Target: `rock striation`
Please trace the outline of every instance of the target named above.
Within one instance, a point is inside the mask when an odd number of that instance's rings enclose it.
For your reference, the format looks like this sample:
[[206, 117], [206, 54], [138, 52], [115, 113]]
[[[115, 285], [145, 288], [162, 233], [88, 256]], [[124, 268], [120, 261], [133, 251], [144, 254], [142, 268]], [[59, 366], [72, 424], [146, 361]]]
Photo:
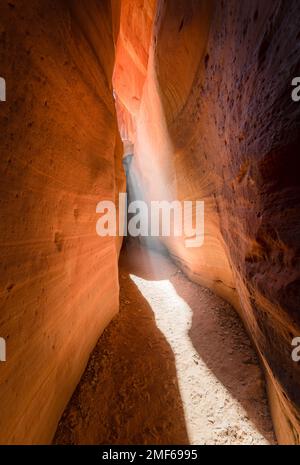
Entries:
[[51, 441], [59, 418], [85, 367], [89, 355], [103, 329], [118, 310], [118, 277], [117, 262], [122, 240], [111, 237], [99, 238], [96, 233], [96, 205], [101, 199], [114, 200], [125, 188], [122, 160], [123, 147], [116, 126], [125, 142], [125, 154], [134, 151], [132, 167], [144, 198], [148, 200], [205, 200], [205, 240], [201, 248], [185, 248], [184, 237], [161, 238], [173, 258], [191, 279], [210, 288], [235, 306], [253, 341], [265, 371], [272, 414], [279, 443], [300, 443], [300, 366], [291, 359], [293, 337], [300, 335], [300, 268], [299, 264], [300, 232], [299, 139], [300, 105], [291, 100], [291, 78], [300, 75], [300, 14], [298, 1], [179, 0], [31, 0], [0, 2], [0, 75], [6, 80], [6, 102], [0, 102], [0, 137], [1, 157], [0, 290], [1, 294], [0, 335], [7, 342], [7, 362], [0, 365], [0, 442], [5, 443], [43, 443]]
[[[297, 1], [285, 2], [268, 0], [252, 2], [196, 0], [139, 1], [140, 8], [134, 8], [134, 0], [123, 0], [121, 11], [121, 37], [118, 41], [113, 83], [116, 94], [122, 106], [122, 131], [128, 135], [134, 145], [136, 171], [139, 175], [144, 194], [149, 201], [154, 199], [205, 200], [205, 245], [197, 249], [183, 247], [183, 238], [162, 238], [173, 257], [192, 279], [212, 289], [233, 304], [241, 316], [261, 358], [265, 370], [272, 413], [279, 443], [299, 443], [300, 425], [300, 366], [291, 359], [292, 338], [300, 334], [299, 309], [300, 305], [299, 226], [300, 208], [299, 161], [298, 157], [300, 108], [291, 98], [291, 79], [300, 73], [299, 49], [300, 10]], [[130, 22], [127, 13], [132, 10]]]
[[43, 443], [51, 441], [59, 419], [85, 367], [90, 353], [103, 329], [118, 310], [118, 282], [117, 255], [120, 245], [113, 237], [99, 238], [96, 233], [96, 204], [103, 199], [114, 199], [120, 189], [124, 189], [124, 177], [122, 167], [122, 145], [118, 135], [111, 81], [114, 62], [114, 50], [111, 6], [109, 1], [19, 0], [0, 3], [0, 73], [6, 80], [7, 89], [6, 102], [0, 102], [0, 136], [1, 158], [0, 290], [1, 294], [0, 336], [6, 339], [8, 360], [0, 365], [0, 402], [1, 406], [0, 443]]

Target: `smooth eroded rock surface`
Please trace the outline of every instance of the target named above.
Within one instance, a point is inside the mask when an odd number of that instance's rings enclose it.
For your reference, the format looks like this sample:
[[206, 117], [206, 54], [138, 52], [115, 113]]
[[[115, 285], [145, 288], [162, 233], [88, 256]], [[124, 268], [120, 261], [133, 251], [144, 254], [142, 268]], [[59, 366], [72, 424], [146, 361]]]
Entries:
[[96, 204], [103, 199], [114, 199], [118, 190], [124, 188], [124, 179], [121, 169], [122, 147], [118, 137], [111, 81], [114, 59], [114, 49], [110, 1], [63, 1], [59, 0], [0, 2], [0, 52], [1, 74], [7, 81], [7, 102], [0, 105], [1, 189], [1, 214], [0, 237], [1, 254], [0, 275], [1, 308], [0, 317], [0, 335], [7, 340], [7, 362], [0, 365], [0, 443], [38, 443], [51, 441], [59, 418], [85, 367], [88, 356], [103, 329], [118, 309], [117, 245], [113, 237], [101, 238], [96, 235]]
[[112, 87], [114, 91], [121, 135], [134, 150], [133, 173], [137, 182], [135, 195], [151, 200], [205, 200], [205, 244], [199, 248], [184, 248], [184, 238], [165, 238], [164, 242], [174, 259], [193, 280], [210, 288], [232, 303], [240, 314], [261, 358], [269, 388], [269, 396], [277, 437], [281, 443], [300, 443], [300, 368], [291, 358], [291, 340], [300, 334], [299, 321], [300, 292], [299, 237], [300, 200], [298, 159], [300, 106], [291, 100], [291, 79], [300, 74], [299, 51], [300, 9], [297, 1], [263, 0], [241, 1], [181, 0], [89, 0], [33, 0], [29, 2], [12, 0], [0, 2], [0, 73], [6, 80], [8, 101], [0, 103], [1, 191], [0, 336], [7, 340], [7, 362], [0, 365], [0, 440], [4, 443], [37, 443], [50, 441], [59, 418], [84, 369], [88, 357], [102, 330], [118, 309], [117, 259], [121, 241], [96, 236], [96, 205], [102, 199], [115, 199], [124, 186], [121, 161], [122, 145], [118, 135]]
[[[137, 12], [130, 25], [121, 19], [123, 39], [117, 54], [117, 72], [120, 55], [130, 85], [126, 93], [124, 81], [114, 80], [115, 91], [122, 104], [122, 131], [134, 142], [135, 158], [133, 167], [140, 183], [139, 193], [149, 200], [158, 199], [205, 200], [205, 239], [202, 248], [184, 248], [183, 238], [164, 238], [165, 243], [172, 255], [192, 279], [209, 287], [234, 304], [241, 316], [254, 342], [266, 371], [272, 412], [279, 441], [283, 443], [299, 443], [300, 383], [299, 365], [291, 360], [292, 338], [299, 335], [300, 274], [299, 259], [299, 218], [300, 214], [299, 165], [298, 157], [300, 108], [291, 98], [291, 78], [299, 75], [299, 40], [300, 14], [298, 2], [262, 1], [243, 2], [235, 1], [158, 1], [152, 13], [152, 36], [149, 44], [149, 37], [138, 33], [142, 20]], [[139, 49], [148, 50], [147, 72], [140, 72], [142, 57], [135, 59], [130, 52], [139, 40]], [[136, 105], [132, 104], [132, 84], [138, 82], [135, 88]], [[126, 4], [133, 6], [135, 2], [128, 0]], [[136, 63], [133, 67], [127, 55]]]

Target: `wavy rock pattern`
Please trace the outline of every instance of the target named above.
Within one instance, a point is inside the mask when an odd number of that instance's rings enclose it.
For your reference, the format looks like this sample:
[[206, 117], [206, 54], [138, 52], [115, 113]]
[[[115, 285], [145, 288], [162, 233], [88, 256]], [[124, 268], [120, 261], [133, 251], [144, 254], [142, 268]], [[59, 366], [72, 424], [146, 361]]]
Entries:
[[[273, 417], [278, 438], [281, 443], [299, 443], [300, 397], [300, 368], [291, 358], [291, 338], [300, 334], [299, 322], [300, 288], [299, 248], [300, 244], [299, 227], [300, 206], [298, 145], [300, 107], [291, 100], [291, 78], [299, 74], [299, 39], [300, 15], [298, 2], [264, 1], [240, 2], [236, 1], [182, 0], [177, 1], [139, 2], [145, 6], [135, 11], [130, 24], [126, 22], [125, 11], [133, 7], [134, 1], [122, 1], [121, 19], [122, 41], [118, 44], [116, 72], [114, 80], [115, 90], [122, 106], [124, 131], [135, 144], [135, 169], [139, 173], [144, 195], [149, 199], [205, 200], [205, 242], [200, 249], [184, 249], [183, 238], [163, 239], [173, 256], [192, 279], [209, 287], [235, 305], [253, 340], [265, 368]], [[146, 10], [152, 18], [151, 38], [140, 31], [146, 21], [143, 14]], [[119, 71], [118, 62], [126, 72], [126, 78], [131, 84], [128, 88]], [[131, 51], [144, 50], [135, 61]]]
[[1, 158], [0, 290], [1, 294], [0, 335], [7, 340], [7, 362], [0, 367], [1, 443], [37, 443], [50, 441], [59, 418], [86, 364], [87, 358], [102, 330], [118, 309], [117, 257], [121, 242], [110, 238], [100, 238], [95, 234], [96, 204], [102, 199], [113, 199], [125, 188], [121, 160], [122, 147], [117, 131], [112, 85], [114, 89], [121, 135], [134, 145], [134, 165], [146, 199], [199, 199], [205, 201], [205, 243], [200, 249], [185, 249], [183, 238], [163, 239], [172, 256], [192, 279], [210, 288], [234, 304], [255, 344], [266, 372], [271, 407], [278, 439], [283, 443], [299, 443], [300, 425], [300, 368], [291, 358], [291, 339], [299, 334], [300, 276], [299, 258], [300, 204], [298, 159], [300, 106], [291, 101], [291, 79], [300, 73], [299, 50], [300, 11], [297, 1], [254, 0], [250, 2], [198, 0], [88, 0], [11, 1], [0, 4], [0, 52], [1, 74], [6, 80], [7, 101], [0, 104], [1, 131], [0, 136]]
[[1, 157], [1, 213], [0, 236], [1, 240], [0, 287], [1, 297], [0, 334], [7, 340], [7, 362], [0, 365], [0, 401], [1, 405], [0, 436], [1, 443], [38, 443], [51, 441], [62, 412], [84, 370], [89, 355], [103, 329], [118, 309], [118, 292], [117, 247], [114, 238], [101, 238], [96, 235], [96, 205], [102, 199], [113, 199], [119, 189], [124, 188], [124, 177], [121, 170], [121, 144], [118, 137], [111, 81], [114, 59], [114, 51], [110, 1], [105, 1], [20, 0], [0, 3], [0, 53], [1, 73], [7, 82], [7, 102], [0, 105], [1, 130], [0, 135]]

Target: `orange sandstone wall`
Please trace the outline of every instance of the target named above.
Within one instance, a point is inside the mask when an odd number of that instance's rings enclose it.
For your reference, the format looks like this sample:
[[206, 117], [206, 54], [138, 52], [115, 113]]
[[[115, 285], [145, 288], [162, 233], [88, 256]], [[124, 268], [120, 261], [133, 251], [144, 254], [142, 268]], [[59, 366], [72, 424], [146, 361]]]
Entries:
[[118, 289], [117, 252], [120, 246], [113, 238], [99, 238], [96, 234], [96, 205], [102, 199], [114, 199], [119, 190], [125, 189], [121, 167], [122, 145], [117, 134], [115, 111], [111, 85], [111, 79], [114, 61], [114, 49], [110, 2], [106, 0], [30, 0], [0, 2], [0, 73], [7, 81], [7, 103], [0, 103], [1, 197], [0, 245], [1, 249], [0, 276], [1, 309], [0, 314], [0, 336], [7, 340], [7, 361], [0, 364], [0, 443], [43, 443], [51, 440], [60, 416], [81, 375], [90, 353], [102, 330], [118, 309]]
[[114, 76], [115, 92], [122, 105], [122, 131], [130, 135], [135, 147], [134, 168], [139, 175], [147, 199], [197, 199], [205, 201], [205, 244], [199, 249], [185, 249], [182, 237], [164, 240], [171, 254], [192, 279], [211, 288], [234, 304], [241, 316], [256, 346], [265, 369], [271, 407], [278, 439], [282, 443], [299, 443], [300, 426], [300, 368], [291, 358], [291, 339], [300, 334], [299, 310], [300, 306], [299, 225], [300, 210], [299, 171], [298, 159], [300, 107], [291, 100], [291, 79], [300, 73], [299, 49], [300, 12], [298, 2], [218, 0], [158, 0], [150, 5], [146, 0], [138, 3], [148, 5], [146, 18], [142, 9], [134, 8], [135, 0], [123, 0], [122, 9], [132, 12], [130, 17], [120, 14], [121, 21]]

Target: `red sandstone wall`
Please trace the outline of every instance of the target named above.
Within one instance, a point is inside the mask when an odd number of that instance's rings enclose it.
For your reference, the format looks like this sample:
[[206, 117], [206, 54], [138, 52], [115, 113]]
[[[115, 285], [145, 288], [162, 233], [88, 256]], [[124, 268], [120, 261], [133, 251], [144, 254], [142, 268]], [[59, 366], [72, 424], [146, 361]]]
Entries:
[[110, 1], [58, 0], [13, 1], [0, 3], [0, 74], [7, 80], [7, 103], [0, 103], [1, 191], [0, 336], [7, 339], [7, 362], [0, 364], [1, 442], [36, 443], [50, 440], [59, 417], [83, 370], [89, 353], [103, 328], [118, 308], [117, 252], [121, 243], [112, 239], [100, 239], [95, 233], [95, 206], [103, 198], [114, 198], [124, 185], [121, 168], [121, 145], [116, 134], [116, 121], [110, 81], [114, 62], [113, 37], [116, 43], [116, 63], [113, 82], [122, 110], [123, 129], [135, 145], [135, 163], [148, 198], [205, 199], [205, 243], [201, 249], [184, 249], [183, 239], [167, 240], [166, 244], [174, 258], [193, 279], [210, 287], [234, 303], [241, 315], [260, 353], [266, 370], [273, 417], [280, 442], [299, 442], [299, 368], [291, 359], [291, 338], [299, 334], [299, 170], [297, 154], [299, 143], [299, 107], [291, 101], [289, 83], [299, 72], [299, 10], [297, 2], [262, 1], [160, 0], [112, 0], [112, 22]]
[[0, 73], [7, 81], [7, 102], [0, 104], [1, 191], [0, 254], [0, 290], [1, 294], [0, 335], [7, 340], [7, 363], [0, 363], [0, 443], [37, 443], [50, 442], [60, 416], [82, 373], [89, 354], [102, 330], [118, 309], [117, 247], [114, 238], [99, 238], [96, 234], [96, 205], [102, 199], [114, 199], [118, 190], [125, 188], [121, 168], [122, 147], [117, 135], [115, 112], [111, 86], [114, 52], [110, 1], [67, 0], [15, 0], [0, 3]]
[[[299, 75], [299, 40], [300, 14], [298, 2], [252, 1], [159, 0], [149, 11], [151, 21], [147, 16], [147, 29], [152, 35], [140, 33], [142, 10], [135, 9], [130, 21], [121, 15], [122, 40], [118, 44], [114, 86], [118, 97], [130, 114], [121, 121], [133, 123], [132, 138], [135, 144], [135, 169], [140, 175], [147, 199], [199, 199], [205, 201], [205, 243], [200, 249], [184, 249], [183, 239], [166, 239], [165, 243], [173, 256], [192, 279], [210, 287], [234, 304], [244, 321], [262, 359], [266, 372], [272, 412], [279, 441], [283, 443], [299, 443], [300, 401], [300, 368], [291, 358], [291, 339], [300, 334], [299, 310], [300, 306], [299, 227], [300, 208], [298, 147], [300, 107], [290, 99], [292, 77]], [[128, 10], [136, 3], [132, 0], [123, 2]], [[120, 80], [120, 65], [126, 72], [126, 79]]]

